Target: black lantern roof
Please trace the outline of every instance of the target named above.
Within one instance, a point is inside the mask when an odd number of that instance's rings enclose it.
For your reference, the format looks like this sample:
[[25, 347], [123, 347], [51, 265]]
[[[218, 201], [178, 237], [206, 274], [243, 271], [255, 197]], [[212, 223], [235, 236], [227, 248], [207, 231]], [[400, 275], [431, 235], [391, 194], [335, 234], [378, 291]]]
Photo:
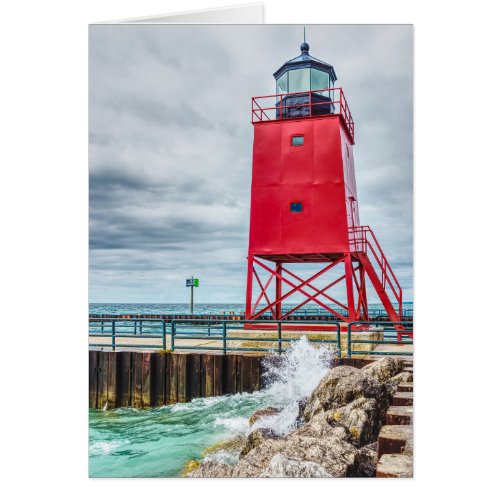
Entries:
[[307, 42], [303, 42], [300, 47], [301, 53], [300, 55], [284, 63], [273, 75], [276, 80], [277, 80], [286, 72], [290, 70], [304, 68], [314, 68], [328, 73], [332, 81], [332, 87], [337, 78], [333, 66], [310, 55], [309, 52], [309, 45]]

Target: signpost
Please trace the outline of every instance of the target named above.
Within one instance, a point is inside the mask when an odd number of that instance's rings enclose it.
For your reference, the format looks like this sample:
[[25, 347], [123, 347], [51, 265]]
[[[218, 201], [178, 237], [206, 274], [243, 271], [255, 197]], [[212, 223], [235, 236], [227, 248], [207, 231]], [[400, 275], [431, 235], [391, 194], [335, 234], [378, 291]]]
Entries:
[[199, 287], [199, 279], [192, 276], [190, 279], [186, 279], [186, 287], [190, 287], [191, 289], [190, 312], [190, 314], [193, 314], [194, 306], [194, 287]]

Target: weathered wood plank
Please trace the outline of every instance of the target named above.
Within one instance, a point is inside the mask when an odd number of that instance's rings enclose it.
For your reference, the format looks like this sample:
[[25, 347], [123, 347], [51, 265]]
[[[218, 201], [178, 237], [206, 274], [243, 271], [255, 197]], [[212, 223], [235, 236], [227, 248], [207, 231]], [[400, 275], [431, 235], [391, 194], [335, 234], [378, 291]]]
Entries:
[[219, 396], [225, 394], [225, 384], [224, 357], [221, 355], [214, 355], [214, 369], [213, 396]]
[[166, 357], [164, 353], [154, 353], [154, 368], [152, 372], [152, 387], [153, 395], [152, 406], [162, 406], [167, 403], [166, 382]]
[[177, 358], [177, 398], [178, 402], [183, 403], [188, 401], [187, 372], [187, 356], [184, 354], [174, 354]]
[[123, 352], [122, 355], [119, 381], [120, 405], [123, 406], [131, 406], [131, 397], [132, 367], [132, 352]]
[[153, 365], [154, 359], [151, 353], [143, 353], [142, 364], [142, 377], [141, 406], [144, 407], [151, 407], [151, 370], [153, 369]]
[[240, 376], [239, 381], [239, 392], [250, 392], [251, 388], [251, 380], [252, 360], [252, 356], [239, 355], [239, 362], [240, 368], [239, 372]]
[[214, 395], [214, 361], [215, 355], [205, 354], [201, 356], [202, 365], [201, 370], [201, 397], [209, 397]]
[[168, 404], [172, 404], [177, 403], [178, 399], [178, 370], [177, 366], [178, 362], [178, 355], [174, 353], [168, 354], [168, 363], [167, 365], [168, 369], [169, 381]]
[[190, 353], [187, 360], [188, 366], [187, 373], [188, 381], [187, 400], [191, 400], [195, 398], [201, 397], [201, 354], [197, 353]]
[[93, 409], [97, 408], [98, 380], [98, 351], [89, 351], [89, 408]]
[[108, 370], [108, 366], [109, 362], [108, 353], [100, 350], [98, 358], [98, 399], [97, 406], [100, 410], [106, 408], [107, 396]]
[[262, 356], [252, 356], [251, 361], [249, 381], [249, 391], [252, 392], [260, 390], [260, 384], [261, 366]]
[[239, 355], [226, 355], [225, 362], [226, 360], [225, 380], [225, 384], [226, 394], [233, 394], [239, 391], [239, 365], [238, 361]]
[[132, 352], [132, 365], [131, 404], [132, 407], [139, 408], [142, 406], [142, 372], [143, 352]]
[[117, 387], [119, 362], [121, 353], [115, 352], [109, 352], [108, 355], [107, 389], [107, 408], [110, 409], [118, 407], [120, 403], [118, 399], [118, 389]]

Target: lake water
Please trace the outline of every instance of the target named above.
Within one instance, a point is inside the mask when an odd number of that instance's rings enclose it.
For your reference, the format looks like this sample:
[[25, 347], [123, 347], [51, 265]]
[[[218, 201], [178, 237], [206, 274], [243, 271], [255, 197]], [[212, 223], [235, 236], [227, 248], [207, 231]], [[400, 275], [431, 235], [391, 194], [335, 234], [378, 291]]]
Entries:
[[299, 400], [310, 394], [327, 371], [334, 353], [328, 347], [314, 348], [304, 338], [293, 344], [291, 350], [277, 359], [269, 358], [264, 370], [266, 388], [258, 392], [197, 399], [190, 402], [149, 409], [122, 408], [108, 411], [91, 410], [89, 418], [89, 473], [91, 477], [178, 477], [189, 460], [215, 460], [226, 463], [234, 463], [237, 459], [239, 451], [223, 449], [202, 458], [203, 451], [216, 443], [245, 436], [252, 431], [247, 418], [260, 407], [275, 406], [282, 409], [280, 414], [268, 417], [259, 424], [271, 428], [280, 435], [289, 432], [295, 427]]

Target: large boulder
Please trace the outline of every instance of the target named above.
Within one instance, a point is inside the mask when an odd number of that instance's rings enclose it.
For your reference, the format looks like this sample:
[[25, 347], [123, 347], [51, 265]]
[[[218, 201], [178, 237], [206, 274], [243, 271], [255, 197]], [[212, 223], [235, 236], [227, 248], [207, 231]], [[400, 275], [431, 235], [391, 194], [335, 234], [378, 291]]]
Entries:
[[240, 458], [241, 458], [248, 454], [251, 450], [255, 448], [261, 444], [267, 439], [278, 439], [279, 437], [273, 430], [265, 428], [258, 428], [250, 433], [240, 454]]
[[327, 411], [336, 409], [362, 397], [375, 399], [379, 406], [381, 412], [388, 406], [388, 400], [385, 387], [367, 372], [350, 366], [340, 366], [334, 368], [329, 371], [314, 390], [308, 400], [304, 408], [303, 415], [305, 422], [309, 421], [316, 414]]
[[312, 419], [309, 423], [280, 439], [266, 439], [258, 446], [249, 451], [247, 455], [240, 459], [232, 471], [232, 477], [259, 477], [268, 467], [275, 456], [280, 455], [287, 458], [304, 462], [313, 462], [319, 465], [332, 477], [344, 477], [354, 475], [357, 469], [358, 461], [358, 453], [351, 441], [351, 436], [345, 427], [338, 425], [330, 425], [323, 414]]
[[377, 442], [370, 444], [363, 447], [358, 450], [359, 459], [358, 462], [358, 467], [356, 475], [358, 477], [375, 477], [378, 460], [378, 447]]
[[252, 426], [260, 419], [263, 417], [276, 415], [282, 411], [278, 408], [274, 407], [269, 407], [261, 408], [252, 414], [249, 419], [249, 425]]
[[296, 458], [290, 458], [278, 453], [271, 460], [266, 468], [260, 473], [259, 477], [268, 478], [328, 478], [332, 477], [323, 467], [315, 462], [301, 460]]
[[188, 477], [203, 478], [217, 478], [232, 477], [232, 473], [233, 467], [227, 464], [215, 462], [216, 461], [210, 461], [199, 464], [201, 465], [198, 468], [188, 475]]
[[365, 373], [371, 376], [381, 383], [385, 383], [386, 382], [393, 377], [403, 370], [403, 362], [399, 358], [389, 357], [384, 357], [374, 362], [364, 366], [361, 370]]
[[384, 414], [380, 412], [386, 409], [381, 407], [375, 399], [361, 397], [353, 401], [347, 405], [328, 412], [327, 418], [330, 423], [333, 421], [344, 425], [349, 431], [353, 439], [353, 443], [357, 446], [363, 446], [376, 441], [381, 425], [381, 420]]
[[388, 394], [392, 397], [397, 391], [397, 389], [400, 383], [407, 383], [413, 381], [413, 375], [409, 372], [403, 371], [394, 376], [388, 380], [385, 384]]

